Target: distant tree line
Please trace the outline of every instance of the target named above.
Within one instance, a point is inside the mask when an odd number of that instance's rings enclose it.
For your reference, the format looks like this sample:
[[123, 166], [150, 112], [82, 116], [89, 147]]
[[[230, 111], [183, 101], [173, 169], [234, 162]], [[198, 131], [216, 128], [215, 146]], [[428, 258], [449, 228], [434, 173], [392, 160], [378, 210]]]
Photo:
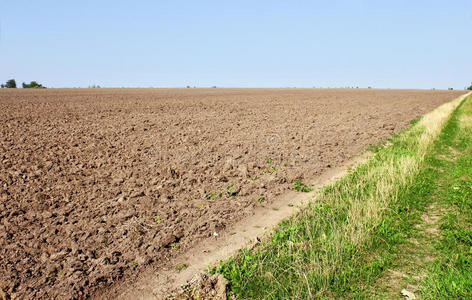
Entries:
[[8, 80], [5, 84], [1, 84], [0, 87], [3, 88], [17, 88], [16, 81], [13, 79]]
[[[22, 84], [22, 88], [47, 88], [40, 84], [36, 81], [32, 81], [28, 84], [24, 82]], [[0, 84], [0, 88], [17, 88], [17, 85], [15, 79], [10, 79], [4, 84]], [[93, 84], [95, 85], [88, 86], [88, 88], [102, 88], [98, 85]], [[470, 86], [465, 88], [467, 90], [472, 90], [472, 81]], [[191, 88], [188, 84], [186, 88]], [[217, 88], [217, 86], [212, 86], [212, 88]], [[369, 85], [368, 89], [372, 89], [371, 85], [370, 87]], [[448, 90], [453, 90], [453, 88], [448, 88]], [[435, 87], [431, 89], [435, 90]], [[356, 88], [359, 88], [358, 85]], [[350, 88], [350, 87], [346, 87], [346, 88]], [[351, 87], [351, 88], [355, 88], [354, 87]], [[196, 88], [195, 85], [194, 88]], [[317, 87], [312, 87], [315, 88]]]
[[27, 84], [23, 82], [22, 85], [23, 88], [44, 88], [43, 86], [35, 81], [31, 81], [30, 84]]
[[[42, 85], [35, 81], [32, 81], [28, 84], [24, 82], [22, 84], [22, 88], [46, 88]], [[17, 88], [17, 85], [15, 79], [9, 79], [5, 84], [1, 84], [0, 87], [3, 88]]]

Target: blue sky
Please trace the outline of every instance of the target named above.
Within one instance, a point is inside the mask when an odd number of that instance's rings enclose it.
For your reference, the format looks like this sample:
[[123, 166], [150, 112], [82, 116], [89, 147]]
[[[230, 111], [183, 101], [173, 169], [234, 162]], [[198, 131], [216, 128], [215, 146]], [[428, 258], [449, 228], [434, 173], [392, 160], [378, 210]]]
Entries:
[[19, 82], [35, 80], [49, 87], [85, 87], [89, 85], [139, 87], [219, 86], [236, 87], [333, 87], [349, 86], [396, 88], [463, 88], [472, 81], [472, 0], [433, 1], [417, 0], [376, 1], [372, 0], [335, 1], [177, 1], [11, 1], [1, 0], [0, 81], [14, 78]]

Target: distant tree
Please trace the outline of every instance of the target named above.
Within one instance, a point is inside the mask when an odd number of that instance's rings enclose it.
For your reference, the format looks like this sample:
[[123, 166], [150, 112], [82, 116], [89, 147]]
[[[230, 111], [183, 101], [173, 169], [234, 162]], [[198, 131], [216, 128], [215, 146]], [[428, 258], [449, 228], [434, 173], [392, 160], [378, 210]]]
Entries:
[[44, 88], [43, 86], [35, 81], [32, 81], [28, 84], [27, 84], [23, 82], [22, 85], [23, 88]]
[[0, 88], [5, 88], [5, 86], [6, 85], [2, 84], [1, 83]]
[[448, 88], [448, 90], [453, 90], [453, 88]]
[[472, 82], [471, 85], [466, 89], [468, 90], [472, 90]]
[[11, 79], [7, 81], [5, 85], [5, 88], [17, 88], [16, 81], [13, 79]]

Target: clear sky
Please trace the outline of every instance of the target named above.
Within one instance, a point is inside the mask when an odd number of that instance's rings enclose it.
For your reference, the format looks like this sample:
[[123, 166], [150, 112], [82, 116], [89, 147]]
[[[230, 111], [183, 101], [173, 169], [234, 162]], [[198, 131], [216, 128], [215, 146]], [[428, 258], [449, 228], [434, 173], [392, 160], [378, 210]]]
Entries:
[[180, 87], [184, 86], [257, 87], [343, 87], [347, 86], [397, 88], [463, 88], [472, 81], [472, 0], [406, 0], [384, 1], [375, 0], [329, 1], [229, 1], [221, 0], [177, 1], [62, 1], [44, 0], [40, 1], [0, 0], [0, 82], [13, 78], [19, 82], [35, 80], [49, 87], [84, 87], [94, 84], [109, 87]]

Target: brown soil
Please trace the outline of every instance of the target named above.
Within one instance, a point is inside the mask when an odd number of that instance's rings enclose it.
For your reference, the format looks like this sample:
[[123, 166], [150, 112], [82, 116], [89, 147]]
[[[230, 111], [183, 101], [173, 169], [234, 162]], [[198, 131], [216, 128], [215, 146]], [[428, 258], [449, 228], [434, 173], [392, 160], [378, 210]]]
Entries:
[[371, 143], [375, 143], [407, 125], [408, 121], [459, 95], [459, 91], [272, 89], [50, 89], [46, 90], [0, 90], [0, 293], [21, 298], [80, 298], [88, 296], [125, 278], [131, 278], [144, 269], [160, 265], [246, 216], [250, 215], [259, 204], [268, 204], [292, 186], [294, 180], [310, 179], [354, 156]]

